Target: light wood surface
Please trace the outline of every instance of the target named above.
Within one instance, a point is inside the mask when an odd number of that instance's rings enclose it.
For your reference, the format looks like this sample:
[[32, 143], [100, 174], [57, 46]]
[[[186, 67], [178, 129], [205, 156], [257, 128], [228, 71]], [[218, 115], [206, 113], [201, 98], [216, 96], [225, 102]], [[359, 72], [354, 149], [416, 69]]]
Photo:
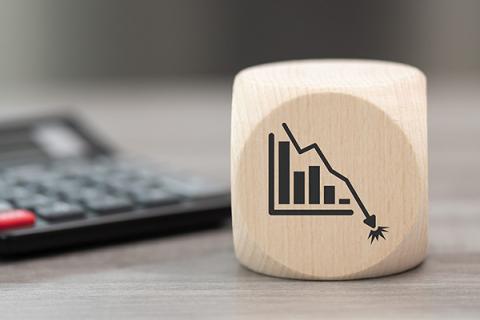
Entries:
[[[478, 318], [480, 311], [480, 200], [478, 185], [480, 170], [479, 120], [480, 83], [479, 79], [429, 79], [430, 236], [428, 255], [424, 263], [412, 271], [379, 279], [339, 282], [317, 282], [286, 280], [259, 275], [241, 267], [235, 258], [230, 228], [91, 249], [50, 256], [40, 256], [25, 261], [0, 261], [0, 307], [2, 319], [131, 319], [135, 318], [166, 319], [237, 319], [402, 318]], [[75, 105], [83, 116], [102, 134], [129, 152], [175, 163], [226, 182], [229, 175], [229, 128], [231, 79], [219, 82], [202, 81], [186, 83], [177, 82], [107, 85], [103, 84], [43, 86], [0, 87], [0, 114], [2, 118], [56, 109], [44, 106]], [[191, 149], [178, 147], [186, 142]], [[195, 155], [197, 162], [188, 160]]]
[[[236, 256], [242, 264], [253, 270], [275, 276], [300, 279], [341, 280], [373, 277], [400, 272], [417, 265], [425, 258], [427, 242], [428, 200], [426, 79], [422, 72], [413, 67], [397, 63], [368, 60], [327, 60], [282, 61], [248, 68], [237, 75], [233, 89], [231, 154], [232, 208], [233, 229]], [[340, 204], [338, 198], [348, 199], [348, 204]], [[327, 199], [327, 185], [333, 199]], [[309, 182], [313, 182], [317, 185], [309, 188]]]

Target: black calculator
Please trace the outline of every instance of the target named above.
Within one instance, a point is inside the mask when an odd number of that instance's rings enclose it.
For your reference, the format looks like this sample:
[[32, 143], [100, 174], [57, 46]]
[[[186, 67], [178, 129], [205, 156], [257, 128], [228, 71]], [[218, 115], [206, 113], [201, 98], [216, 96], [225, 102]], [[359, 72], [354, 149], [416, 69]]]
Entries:
[[198, 176], [187, 174], [135, 159], [129, 159], [117, 153], [72, 116], [51, 116], [0, 124], [0, 256], [24, 254], [49, 249], [94, 243], [103, 243], [120, 239], [130, 239], [148, 235], [165, 235], [221, 225], [230, 215], [230, 196], [227, 188]]

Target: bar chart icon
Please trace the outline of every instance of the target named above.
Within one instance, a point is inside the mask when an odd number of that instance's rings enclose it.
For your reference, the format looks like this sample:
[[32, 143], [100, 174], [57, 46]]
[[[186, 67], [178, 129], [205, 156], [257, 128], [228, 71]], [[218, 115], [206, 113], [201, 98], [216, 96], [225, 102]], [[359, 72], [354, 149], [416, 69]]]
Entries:
[[[281, 124], [288, 137], [288, 141], [276, 141], [275, 133], [269, 133], [268, 138], [268, 198], [269, 214], [281, 216], [289, 215], [347, 216], [355, 214], [350, 204], [356, 203], [364, 216], [363, 223], [372, 229], [368, 237], [372, 242], [380, 237], [385, 238], [383, 234], [387, 231], [388, 227], [376, 226], [376, 216], [369, 213], [349, 179], [334, 169], [325, 156], [317, 143], [313, 143], [305, 147], [301, 147], [285, 122]], [[304, 170], [292, 170], [291, 160], [309, 151], [314, 152], [318, 157], [315, 164], [310, 165]], [[326, 184], [322, 181], [322, 170], [325, 174], [334, 176], [347, 187], [354, 201], [346, 197], [337, 198], [337, 186], [330, 183]]]
[[[307, 169], [302, 171], [292, 170], [291, 165], [291, 158], [309, 150], [299, 148], [298, 144], [285, 123], [284, 126], [291, 141], [276, 141], [274, 133], [270, 133], [268, 137], [269, 197], [269, 211], [271, 215], [331, 215], [344, 216], [353, 215], [353, 210], [348, 206], [352, 203], [349, 198], [336, 198], [336, 186], [322, 184], [322, 166], [318, 165], [310, 165]], [[320, 159], [324, 164], [325, 170], [329, 172], [328, 167], [333, 171], [325, 158], [319, 151]], [[279, 205], [289, 205], [288, 208], [276, 208], [277, 201]], [[296, 208], [295, 205], [301, 205], [301, 207]], [[314, 149], [316, 144], [309, 148]], [[310, 206], [310, 208], [305, 208], [305, 205]], [[278, 181], [275, 180], [277, 176]]]

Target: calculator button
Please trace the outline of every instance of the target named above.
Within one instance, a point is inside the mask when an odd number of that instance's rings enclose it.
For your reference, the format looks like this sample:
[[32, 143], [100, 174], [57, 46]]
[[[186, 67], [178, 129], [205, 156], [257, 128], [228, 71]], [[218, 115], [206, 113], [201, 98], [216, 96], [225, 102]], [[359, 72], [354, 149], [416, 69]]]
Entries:
[[202, 181], [198, 181], [194, 179], [190, 181], [186, 180], [187, 181], [173, 179], [171, 178], [165, 178], [165, 188], [171, 192], [190, 199], [199, 199], [208, 197], [219, 193], [222, 191], [217, 187], [209, 184]]
[[34, 193], [31, 188], [24, 187], [20, 186], [12, 186], [8, 191], [7, 189], [4, 195], [7, 198], [12, 199], [16, 199], [29, 197]]
[[11, 202], [0, 200], [0, 212], [6, 211], [12, 209], [12, 205], [9, 203]]
[[174, 203], [179, 201], [181, 199], [177, 196], [166, 192], [162, 190], [156, 189], [149, 190], [145, 190], [133, 193], [132, 195], [136, 201], [140, 204], [144, 206], [148, 206], [163, 205]]
[[101, 214], [107, 214], [121, 212], [129, 210], [132, 208], [132, 204], [130, 200], [125, 198], [119, 197], [109, 196], [100, 198], [90, 199], [85, 202], [86, 206], [91, 210]]
[[29, 197], [20, 198], [15, 200], [14, 201], [16, 205], [16, 207], [26, 209], [31, 209], [35, 207], [42, 206], [46, 205], [52, 202], [52, 199], [44, 195], [40, 194], [36, 194]]
[[109, 196], [107, 192], [104, 188], [100, 187], [94, 187], [86, 187], [77, 189], [65, 190], [60, 193], [62, 196], [69, 200], [76, 201], [87, 200], [91, 199], [107, 197]]
[[25, 210], [10, 210], [8, 211], [0, 212], [0, 230], [5, 230], [23, 227], [32, 226], [35, 222], [35, 215], [31, 211]]
[[56, 222], [83, 218], [85, 214], [83, 210], [79, 205], [62, 202], [57, 202], [49, 206], [37, 208], [36, 211], [37, 215], [46, 220], [50, 222]]
[[220, 190], [216, 188], [206, 187], [188, 187], [181, 190], [179, 190], [179, 193], [187, 198], [196, 199], [206, 198], [219, 193], [221, 191]]

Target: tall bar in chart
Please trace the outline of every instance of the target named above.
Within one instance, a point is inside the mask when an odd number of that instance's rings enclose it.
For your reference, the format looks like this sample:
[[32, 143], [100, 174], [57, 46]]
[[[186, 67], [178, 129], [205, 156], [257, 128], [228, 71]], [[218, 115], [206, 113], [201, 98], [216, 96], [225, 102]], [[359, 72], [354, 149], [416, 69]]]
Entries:
[[309, 166], [309, 178], [308, 176], [309, 182], [309, 204], [320, 204], [320, 167], [318, 166]]
[[279, 181], [279, 204], [290, 204], [290, 143], [282, 141], [279, 144], [279, 169], [278, 173]]

